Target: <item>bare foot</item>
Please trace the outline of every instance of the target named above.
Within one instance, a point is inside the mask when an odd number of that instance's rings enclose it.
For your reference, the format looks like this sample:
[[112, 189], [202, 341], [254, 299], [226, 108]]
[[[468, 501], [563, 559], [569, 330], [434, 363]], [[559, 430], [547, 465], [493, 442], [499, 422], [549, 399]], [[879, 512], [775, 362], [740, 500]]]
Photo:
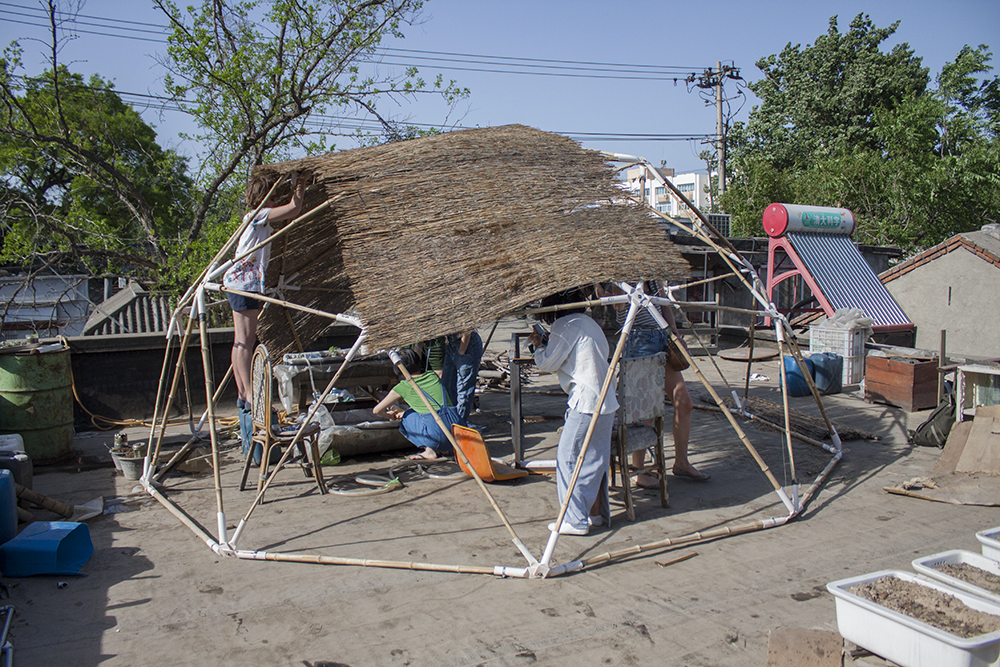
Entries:
[[656, 476], [644, 473], [641, 474], [636, 477], [636, 485], [641, 488], [648, 489], [659, 488], [659, 480]]
[[416, 454], [411, 455], [406, 458], [409, 460], [425, 460], [432, 461], [440, 458], [436, 451], [430, 448], [425, 448], [423, 451]]

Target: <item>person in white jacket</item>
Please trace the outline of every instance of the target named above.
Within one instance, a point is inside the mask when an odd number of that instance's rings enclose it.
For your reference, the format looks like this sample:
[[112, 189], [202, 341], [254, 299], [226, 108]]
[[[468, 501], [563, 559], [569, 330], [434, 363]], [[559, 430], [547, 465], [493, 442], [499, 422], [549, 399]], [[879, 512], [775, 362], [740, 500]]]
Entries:
[[[607, 473], [609, 469], [612, 426], [618, 404], [612, 384], [598, 413], [598, 399], [609, 368], [609, 344], [601, 326], [581, 310], [541, 313], [540, 319], [551, 323], [551, 329], [545, 337], [534, 331], [528, 338], [539, 371], [556, 371], [562, 388], [568, 393], [567, 410], [557, 449], [557, 490], [560, 506], [563, 501], [594, 412], [599, 414], [595, 428], [559, 532], [568, 535], [586, 535], [592, 527], [610, 523], [610, 509], [607, 492]], [[574, 289], [543, 299], [542, 307], [582, 301], [587, 297], [581, 290]], [[550, 531], [556, 526], [550, 523]]]

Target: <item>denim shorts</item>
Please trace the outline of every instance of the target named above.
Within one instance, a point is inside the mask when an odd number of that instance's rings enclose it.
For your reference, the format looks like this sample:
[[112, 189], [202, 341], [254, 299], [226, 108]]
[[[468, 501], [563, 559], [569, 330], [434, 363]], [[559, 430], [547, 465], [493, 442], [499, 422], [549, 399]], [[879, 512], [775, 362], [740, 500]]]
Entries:
[[240, 312], [250, 310], [257, 310], [261, 309], [261, 303], [259, 300], [241, 295], [226, 292], [226, 296], [234, 312]]
[[661, 329], [637, 328], [633, 328], [626, 342], [624, 353], [625, 358], [635, 358], [651, 356], [667, 349], [667, 338], [665, 332]]

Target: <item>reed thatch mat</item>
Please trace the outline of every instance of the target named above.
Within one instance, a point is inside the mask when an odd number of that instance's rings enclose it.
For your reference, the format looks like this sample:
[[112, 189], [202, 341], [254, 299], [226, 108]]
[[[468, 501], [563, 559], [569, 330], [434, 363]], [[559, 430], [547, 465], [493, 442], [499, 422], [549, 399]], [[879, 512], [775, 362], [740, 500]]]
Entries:
[[[334, 204], [275, 242], [265, 281], [269, 289], [282, 282], [300, 288], [282, 290], [281, 299], [331, 313], [356, 312], [367, 326], [371, 345], [376, 348], [399, 346], [495, 321], [548, 294], [598, 280], [685, 279], [690, 268], [670, 242], [666, 228], [649, 210], [624, 197], [612, 168], [597, 151], [586, 150], [568, 138], [517, 125], [468, 130], [257, 167], [255, 171], [283, 175], [309, 168], [315, 177], [304, 198], [304, 213], [339, 195]], [[258, 335], [277, 358], [295, 347], [284, 307], [267, 307], [261, 318]], [[328, 326], [330, 320], [288, 309], [298, 337], [305, 343], [314, 339]], [[290, 195], [287, 184], [274, 195], [279, 199]]]
[[[821, 441], [830, 437], [824, 420], [789, 407], [789, 419], [793, 432]], [[765, 399], [748, 397], [745, 402], [750, 413], [779, 426], [784, 426], [784, 411], [783, 406]], [[833, 425], [842, 441], [863, 440], [881, 440], [880, 436], [833, 421]], [[723, 399], [730, 410], [736, 410], [735, 401], [727, 396]], [[718, 406], [694, 404], [696, 409], [718, 410]], [[768, 425], [758, 421], [756, 423], [762, 430], [771, 430]], [[700, 400], [706, 403], [712, 402], [707, 396], [700, 396]]]

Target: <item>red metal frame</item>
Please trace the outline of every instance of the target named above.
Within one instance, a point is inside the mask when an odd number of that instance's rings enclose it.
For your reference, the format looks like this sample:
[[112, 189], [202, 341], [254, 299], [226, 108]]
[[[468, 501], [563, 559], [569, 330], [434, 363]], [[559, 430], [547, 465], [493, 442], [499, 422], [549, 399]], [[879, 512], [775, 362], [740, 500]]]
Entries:
[[[769, 236], [766, 292], [768, 300], [773, 303], [772, 295], [774, 287], [781, 282], [796, 275], [801, 275], [803, 279], [820, 305], [824, 313], [829, 317], [834, 316], [835, 310], [829, 302], [801, 259], [785, 236], [776, 238]], [[795, 268], [776, 274], [776, 270], [780, 270], [782, 266], [775, 263], [775, 252], [779, 249], [783, 250], [787, 258], [791, 260]], [[765, 317], [765, 326], [770, 326], [771, 318]], [[779, 309], [779, 312], [790, 312], [790, 309]]]

